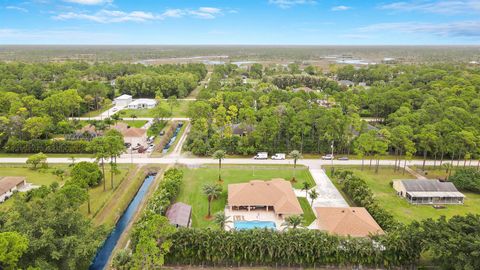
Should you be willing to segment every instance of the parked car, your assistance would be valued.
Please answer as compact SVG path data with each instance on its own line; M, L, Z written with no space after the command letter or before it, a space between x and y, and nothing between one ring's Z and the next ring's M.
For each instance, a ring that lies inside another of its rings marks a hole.
M322 159L325 160L333 160L334 158L335 157L331 154L329 154L322 156Z
M286 154L284 153L277 153L270 158L273 160L285 160L286 156Z
M159 136L163 136L165 133L166 132L162 130L159 134Z
M151 146L147 148L146 152L149 153L153 152L154 148L155 147Z
M115 112L119 109L116 108L113 108L112 111Z
M131 147L131 143L126 143L124 144L127 149Z
M344 156L339 158L338 159L338 160L343 161L347 161L350 159L348 157Z
M256 159L268 159L268 153L266 152L260 152L253 158Z
M147 142L151 143L152 142L154 141L155 137L156 136L150 136L147 140Z

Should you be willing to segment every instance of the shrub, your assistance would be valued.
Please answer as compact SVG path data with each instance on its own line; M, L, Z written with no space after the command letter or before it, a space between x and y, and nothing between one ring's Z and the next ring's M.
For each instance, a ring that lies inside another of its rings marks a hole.
M36 153L40 152L47 153L91 153L87 149L89 142L87 141L74 141L52 140L39 140L21 141L23 140L10 139L4 147L5 152L10 153Z
M459 189L473 192L478 193L480 193L480 172L475 169L471 168L466 168L468 169L463 169L457 170L453 176L451 176L449 180L454 183L455 186Z

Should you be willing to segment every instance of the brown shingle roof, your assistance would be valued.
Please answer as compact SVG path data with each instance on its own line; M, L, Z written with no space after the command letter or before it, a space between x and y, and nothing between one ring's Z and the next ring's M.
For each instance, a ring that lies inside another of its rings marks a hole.
M146 135L147 131L146 129L129 127L128 126L126 123L119 122L114 126L112 128L118 131L125 137L141 137Z
M273 206L276 214L286 214L291 215L298 214L303 214L303 211L293 191L291 183L282 179L273 179L269 181L253 180L248 183L232 184L228 185L228 206Z
M24 177L17 177L11 176L8 176L0 178L0 195L5 193L12 189L14 187L24 182L27 179Z
M192 208L191 206L184 203L179 202L170 206L166 213L166 215L169 220L171 224L185 227L189 227Z
M317 215L317 225L319 230L323 230L333 234L345 236L360 237L366 237L370 234L381 234L385 233L365 208L361 207L315 207L315 211Z

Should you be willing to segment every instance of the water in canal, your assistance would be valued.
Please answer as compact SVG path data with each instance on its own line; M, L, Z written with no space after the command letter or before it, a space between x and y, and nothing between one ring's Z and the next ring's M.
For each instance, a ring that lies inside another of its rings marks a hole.
M89 270L103 270L106 266L111 255L119 239L128 225L134 215L138 209L139 205L143 198L146 194L156 175L152 174L146 177L143 183L130 203L116 224L115 227L106 240L103 245L98 251L92 263L89 268Z

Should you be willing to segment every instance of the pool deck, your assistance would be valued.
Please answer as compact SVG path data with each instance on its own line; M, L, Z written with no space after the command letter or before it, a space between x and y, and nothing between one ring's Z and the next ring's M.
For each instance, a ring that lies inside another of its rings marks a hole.
M230 211L227 206L225 209L225 214L228 218L228 221L225 225L225 230L228 231L234 229L234 221L270 221L275 223L277 230L283 230L285 226L282 226L284 220L277 217L273 211L258 210L244 211L237 211L239 210Z

